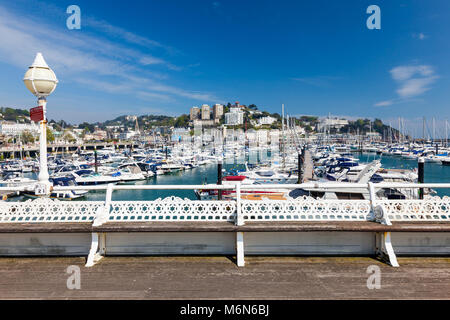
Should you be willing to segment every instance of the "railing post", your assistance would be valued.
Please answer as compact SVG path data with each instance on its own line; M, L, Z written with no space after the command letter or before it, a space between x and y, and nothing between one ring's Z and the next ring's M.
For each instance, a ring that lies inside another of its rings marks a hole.
M94 150L95 166L95 173L98 173L98 159L97 152L98 151Z
M372 182L368 182L368 187L370 200L370 204L372 209L373 212L376 205L376 196L375 189Z
M112 199L112 195L114 184L110 183L109 183L107 187L106 193L105 206L108 210L110 207L110 206ZM109 214L109 209L108 212Z
M245 266L244 253L244 237L243 232L236 232L236 257L237 267L241 267ZM244 221L241 210L241 184L239 181L236 185L236 225L240 226L244 225Z
M425 160L423 157L419 157L418 160L418 183L424 183L424 168ZM422 200L424 199L424 190L425 189L421 188L419 190L419 199Z
M298 153L298 178L297 183L300 184L301 184L303 179L302 175L303 161L302 154L300 153Z
M222 161L219 161L218 164L218 173L217 171L218 177L217 184L220 185L222 185ZM222 191L220 188L218 191L218 200L222 200Z
M241 209L241 185L239 181L236 185L236 217L237 215L236 221L236 225L240 226L244 225L244 220L242 216Z
M237 266L239 267L243 267L245 266L244 247L244 237L243 232L237 232L236 235L236 258Z
M99 226L108 221L109 217L109 213L111 204L113 188L114 184L110 183L107 187L106 192L105 204L97 209L96 217L95 218L93 222L93 226Z
M392 225L388 216L386 210L383 205L377 205L377 202L375 188L373 183L372 182L368 182L368 187L370 199L371 213L371 220L383 224L388 225Z
M382 259L386 261L393 267L399 267L399 266L395 252L393 248L391 237L391 232L377 232L376 234L377 250L376 254Z

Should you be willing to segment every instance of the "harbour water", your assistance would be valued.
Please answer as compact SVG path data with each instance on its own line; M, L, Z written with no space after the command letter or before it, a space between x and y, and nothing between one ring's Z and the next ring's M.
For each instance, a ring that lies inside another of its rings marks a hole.
M155 176L143 181L136 182L136 184L147 185L200 185L208 183L217 183L217 164L209 164L189 170L162 175ZM133 200L137 201L152 200L173 196L195 200L196 196L192 190L118 190L113 192L112 200L121 201L128 201ZM354 153L353 156L359 159L361 163L365 163L380 159L383 168L392 169L412 169L417 168L417 161L413 160L405 159L401 157L388 155L378 155L374 153ZM448 182L450 178L450 166L445 166L435 163L425 163L425 182L432 183L441 183ZM91 191L85 196L84 200L89 201L101 201L105 199L105 191ZM239 169L244 169L243 161L237 161L237 163L224 163L224 170ZM438 196L450 196L450 189L436 189ZM37 174L33 173L28 176L31 178L37 178Z

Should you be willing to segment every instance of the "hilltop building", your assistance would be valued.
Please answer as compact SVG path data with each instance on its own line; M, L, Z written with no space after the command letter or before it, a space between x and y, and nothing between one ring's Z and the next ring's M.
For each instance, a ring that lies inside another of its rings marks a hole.
M228 125L239 125L243 124L244 114L245 113L241 111L241 107L235 105L230 108L230 112L226 113L225 116L225 124ZM236 104L238 105L239 103L237 102Z
M126 121L135 121L137 120L137 116L135 115L129 115L125 117Z
M195 106L190 109L190 120L193 121L199 119L200 113L200 109L197 107Z
M206 104L203 104L201 108L201 119L204 120L210 120L211 116L210 113L210 106Z
M317 131L322 131L324 128L329 129L334 129L338 130L345 126L349 124L348 120L344 119L335 118L327 117L328 118L321 119L317 125Z
M259 119L258 120L259 124L262 125L272 125L275 121L276 123L277 119L273 117L269 116L265 116L267 117L263 117Z
M224 111L224 106L221 104L215 104L213 107L213 118L216 123L218 123L220 119L223 115Z

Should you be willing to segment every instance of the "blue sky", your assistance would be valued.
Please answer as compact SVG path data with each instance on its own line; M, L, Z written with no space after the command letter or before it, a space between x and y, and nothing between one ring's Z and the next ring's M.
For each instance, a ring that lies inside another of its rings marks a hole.
M369 1L359 0L337 1L252 1L201 1L135 1L48 1L0 0L0 106L30 108L35 105L34 97L24 88L22 76L40 50L61 81L48 102L48 117L75 123L110 119L123 114L157 114L176 115L187 112L191 106L239 101L244 104L254 103L266 111L280 112L282 102L289 114L328 115L380 118L395 125L399 116L405 118L405 127L412 133L421 133L421 117L435 118L439 127L450 115L449 89L450 1ZM66 26L66 8L73 3L81 8L81 30L69 30ZM381 10L381 30L369 30L366 26L367 6L377 4Z

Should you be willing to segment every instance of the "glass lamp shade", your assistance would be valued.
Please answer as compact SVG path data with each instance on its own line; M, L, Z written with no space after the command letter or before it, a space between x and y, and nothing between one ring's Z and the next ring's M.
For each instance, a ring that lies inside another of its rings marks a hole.
M26 72L23 80L27 88L36 96L41 97L45 97L51 94L55 89L57 85L58 81L54 72L47 65L43 59L42 55L38 54L32 66Z

